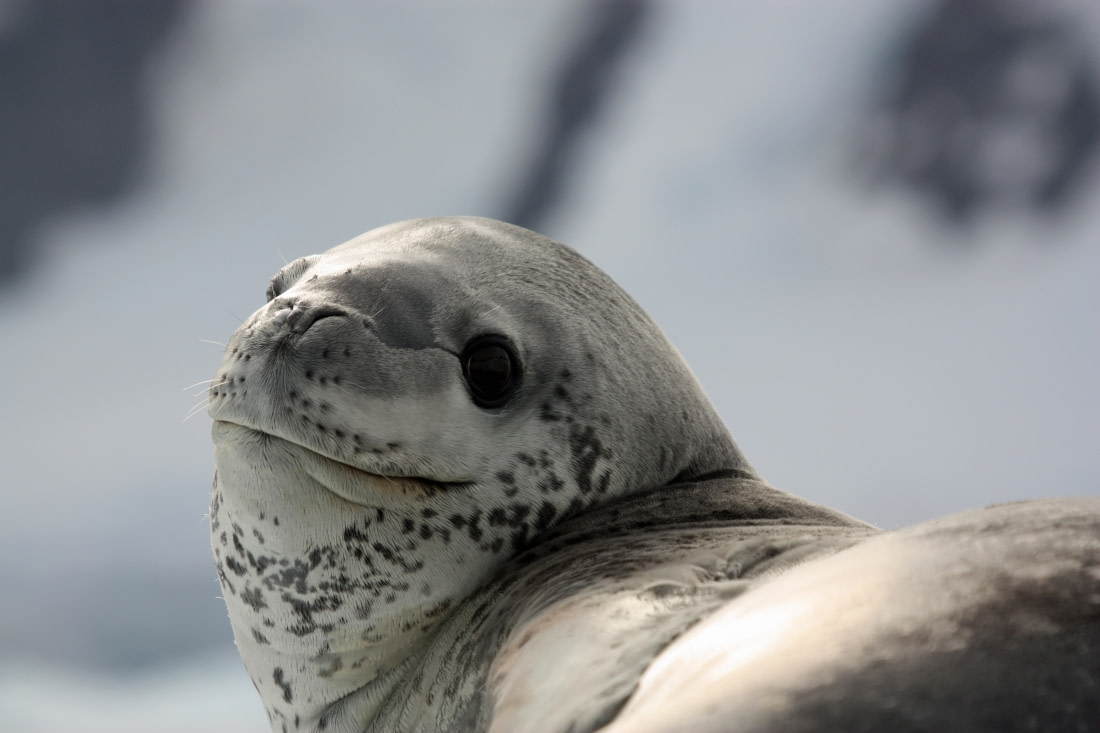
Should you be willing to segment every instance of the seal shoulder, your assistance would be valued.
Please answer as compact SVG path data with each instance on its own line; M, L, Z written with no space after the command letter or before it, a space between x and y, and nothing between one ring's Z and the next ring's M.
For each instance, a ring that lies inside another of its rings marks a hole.
M736 599L686 633L660 655L642 677L631 701L605 732L724 731L733 719L743 731L920 730L1017 731L1029 730L1096 730L1100 716L1100 499L1069 499L1026 502L967 512L867 540L843 552L803 566Z

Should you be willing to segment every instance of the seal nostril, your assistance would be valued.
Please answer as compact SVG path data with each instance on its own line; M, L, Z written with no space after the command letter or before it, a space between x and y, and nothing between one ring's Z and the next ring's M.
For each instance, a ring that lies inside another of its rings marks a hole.
M299 303L284 303L277 309L271 317L272 324L292 332L300 334L306 331L319 321L331 317L341 317L347 315L342 309L332 306L310 306Z
M338 317L346 315L342 310L331 306L323 306L321 307L306 309L295 326L299 333L303 333L319 321L331 317Z

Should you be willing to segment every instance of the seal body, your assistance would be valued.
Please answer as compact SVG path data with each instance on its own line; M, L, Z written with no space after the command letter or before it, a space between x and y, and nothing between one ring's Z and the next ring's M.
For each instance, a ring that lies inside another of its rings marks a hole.
M1023 608L1021 598L1040 597L1044 611L1025 611L987 641L1001 652L968 656L980 672L1073 637L1044 667L1083 681L1075 687L1053 671L1049 683L1072 691L1071 709L1097 698L1095 623L1100 606L1100 502L1024 505L931 528L885 534L840 513L768 487L749 465L679 355L640 307L604 274L569 248L517 227L480 218L417 220L384 227L325 253L292 262L271 280L267 302L234 335L210 393L217 472L211 503L212 547L238 647L276 731L449 730L554 731L810 729L819 706L874 691L837 722L877 721L875 703L885 710L916 710L899 683L867 684L868 669L914 670L940 652L981 636L967 631L983 609ZM1009 594L997 558L1026 538L1056 548L1041 562L1020 554ZM972 676L965 689L972 710L1010 710ZM1017 702L1028 683L1009 675L999 680ZM1045 512L1055 528L1046 536L1027 518ZM930 674L923 699L934 699L938 676ZM922 598L905 599L906 588L922 588Z

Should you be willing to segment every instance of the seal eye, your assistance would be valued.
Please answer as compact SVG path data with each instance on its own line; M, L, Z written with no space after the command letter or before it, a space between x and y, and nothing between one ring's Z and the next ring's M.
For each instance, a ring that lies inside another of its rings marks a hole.
M520 373L519 361L511 344L507 339L499 336L484 336L472 340L466 347L460 357L464 376L471 392L475 403L482 408L492 408L502 406L514 392L519 383Z

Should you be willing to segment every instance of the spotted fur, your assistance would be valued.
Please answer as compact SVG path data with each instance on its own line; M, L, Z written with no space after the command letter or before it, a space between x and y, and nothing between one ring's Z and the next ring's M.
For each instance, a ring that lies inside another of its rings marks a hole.
M294 261L274 277L263 306L233 335L210 393L216 464L210 519L213 554L239 650L275 731L544 731L548 733L643 730L659 717L634 692L681 659L676 652L697 629L751 604L775 577L855 556L855 570L805 582L825 604L836 595L837 577L858 577L877 550L845 550L879 533L863 523L769 487L752 470L679 355L639 306L599 270L568 248L528 231L484 219L432 219L386 226L320 255ZM464 374L460 356L473 340L488 336L508 342L520 361L515 389L501 406L480 407ZM775 691L733 696L762 675L698 691L718 696L703 707L667 705L657 712L687 716L649 730L726 730L726 720L750 720ZM1080 590L1070 605L1091 597L1079 574L1100 580L1100 507L1075 507L1050 514L1059 521L1085 513L1096 524L1072 530L1094 539L1065 545L1080 558L1075 575L1047 575ZM981 546L1016 548L1018 537L997 535ZM735 698L741 707L723 719L705 718ZM987 586L984 568L959 582ZM1100 640L1076 647L1091 661ZM914 603L883 607L883 618ZM880 696L896 709L896 688Z

